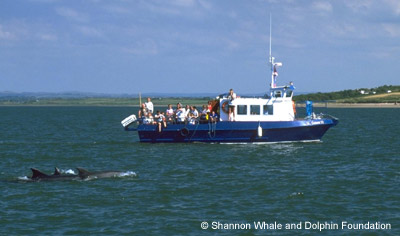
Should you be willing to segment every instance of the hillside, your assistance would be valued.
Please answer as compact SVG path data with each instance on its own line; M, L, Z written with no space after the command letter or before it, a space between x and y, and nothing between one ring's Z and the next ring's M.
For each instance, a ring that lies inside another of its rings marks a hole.
M364 88L352 90L345 90L336 92L324 93L313 93L294 96L294 100L297 102L303 102L307 100L311 100L317 102L325 102L327 101L345 103L400 103L400 86L388 86L387 85L374 88Z
M71 98L65 98L61 97L55 98L47 98L25 97L20 97L18 98L12 98L0 99L0 105L11 106L17 105L30 106L139 106L139 98L133 98L93 97ZM153 98L152 101L155 106L166 106L169 104L175 105L179 102L184 104L197 105L201 105L206 104L209 99L208 97L202 97L198 98L186 97L169 98L167 97L163 98L159 97L160 98ZM146 102L144 98L142 98L142 102Z
M2 92L0 95L0 105L6 105L49 106L139 106L139 98L131 95L116 95L81 93L22 93ZM313 93L297 95L292 99L299 103L309 100L316 102L345 103L357 103L361 104L370 103L393 103L400 104L400 86L384 86L369 89L365 88L325 93ZM151 97L154 104L164 106L168 104L174 104L181 102L185 104L198 105L206 104L212 97L202 94L204 96L174 96L174 97L147 95L142 96L142 103L146 97Z

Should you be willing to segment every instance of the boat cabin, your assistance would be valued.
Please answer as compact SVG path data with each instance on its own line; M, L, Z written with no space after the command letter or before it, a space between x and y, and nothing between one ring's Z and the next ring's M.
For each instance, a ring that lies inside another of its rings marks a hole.
M215 108L219 110L220 121L229 121L233 119L235 121L293 121L295 118L295 111L294 104L292 100L294 87L292 83L291 85L271 88L270 92L270 96L254 98L239 97L231 101L229 100L227 96L217 97L220 106ZM229 110L231 107L232 116L229 120Z

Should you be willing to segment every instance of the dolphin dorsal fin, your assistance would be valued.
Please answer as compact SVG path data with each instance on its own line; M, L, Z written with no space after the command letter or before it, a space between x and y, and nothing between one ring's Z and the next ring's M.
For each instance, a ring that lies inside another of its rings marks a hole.
M31 179L45 178L50 176L47 176L49 175L43 173L37 169L35 168L31 168L32 172L32 176Z
M79 167L77 167L77 169L79 173L78 172L79 177L84 178L88 177L90 174L90 172L83 168Z
M55 170L53 175L58 175L56 176L61 175L61 173L58 167L55 167Z

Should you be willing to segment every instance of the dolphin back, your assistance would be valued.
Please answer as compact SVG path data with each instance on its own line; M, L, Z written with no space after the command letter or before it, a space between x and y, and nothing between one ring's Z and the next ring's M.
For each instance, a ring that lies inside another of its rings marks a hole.
M37 169L35 168L31 168L32 172L32 176L31 179L49 178L49 176L48 175L43 173Z
M90 176L91 173L85 169L80 167L77 167L79 177L83 179L84 178L88 178L86 177Z
M53 175L56 176L62 175L61 174L61 173L58 167L55 167L55 170Z
M87 170L80 167L77 167L79 177L82 179L91 178L105 178L118 177L125 172L117 171L94 171L90 172Z

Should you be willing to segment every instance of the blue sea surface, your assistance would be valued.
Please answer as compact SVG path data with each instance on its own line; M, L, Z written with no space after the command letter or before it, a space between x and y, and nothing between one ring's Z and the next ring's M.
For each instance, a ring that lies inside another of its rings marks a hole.
M140 144L136 133L123 131L120 121L137 110L130 107L0 107L0 156L1 160L0 177L0 235L99 235L309 235L400 235L400 109L316 109L340 118L339 124L328 131L321 142L269 144ZM35 167L50 175L57 166L63 171L76 171L75 167L83 167L89 170L118 170L136 174L118 178L96 179L87 181L31 182L26 180L31 174L30 167ZM391 229L371 230L341 229L342 221L350 224L369 223L390 224ZM283 225L283 229L255 229L254 222L277 223ZM308 223L316 225L338 225L340 229L306 229ZM234 224L250 224L251 229L221 229ZM300 224L301 229L284 229L286 224ZM219 223L223 225L216 229L212 228Z

